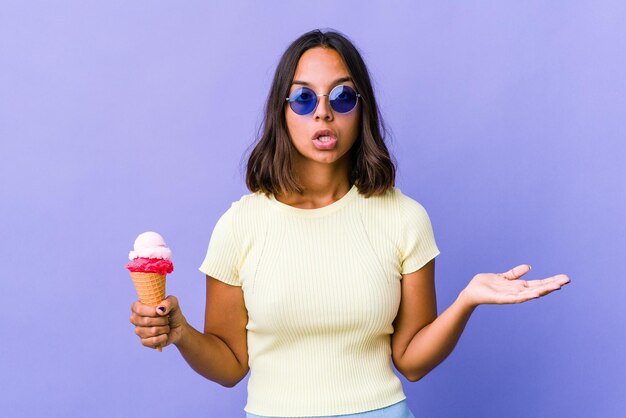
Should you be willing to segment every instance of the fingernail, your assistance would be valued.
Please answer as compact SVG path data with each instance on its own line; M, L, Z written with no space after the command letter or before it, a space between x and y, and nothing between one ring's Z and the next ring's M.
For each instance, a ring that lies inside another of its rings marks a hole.
M529 271L530 271L532 267L530 266L532 265L528 265L529 269Z
M162 312L163 313L164 313L166 309L164 308L166 307L161 307L163 306L159 307L158 306L158 310Z

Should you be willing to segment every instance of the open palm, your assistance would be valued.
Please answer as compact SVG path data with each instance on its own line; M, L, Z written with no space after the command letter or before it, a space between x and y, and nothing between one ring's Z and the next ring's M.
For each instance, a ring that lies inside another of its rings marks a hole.
M476 306L480 304L506 304L521 303L526 301L544 296L558 289L571 281L566 274L561 274L553 276L540 280L520 280L518 279L530 271L530 266L526 264L519 265L504 273L483 273L475 275L466 288L462 292L463 300L471 306Z

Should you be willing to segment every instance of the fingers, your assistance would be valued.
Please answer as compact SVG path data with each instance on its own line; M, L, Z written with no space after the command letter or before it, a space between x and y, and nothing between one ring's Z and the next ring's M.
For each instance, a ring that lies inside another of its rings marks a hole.
M143 339L158 336L164 334L168 334L170 330L170 326L157 326L153 327L136 327L135 330L136 335Z
M131 306L131 312L130 321L133 325L138 326L146 327L159 326L163 326L168 324L168 320L167 316L163 317L158 315L156 309L147 305L143 304L139 301L135 301Z
M170 331L170 328L167 317L160 318L138 317L131 316L131 323L136 324L135 331L136 335L140 337L142 344L147 347L156 348L159 346L163 347L167 345L168 335Z
M560 290L563 285L567 284L571 280L565 275L561 274L542 280L529 281L519 286L514 290L500 295L499 303L521 303L526 301L544 296L556 290Z
M170 295L163 301L157 306L156 312L160 315L169 319L169 323L172 328L176 328L180 326L186 322L180 308L177 298L174 296Z
M163 347L167 346L168 337L167 334L164 334L153 337L143 338L142 337L141 342L143 346L151 348L155 349L159 347Z
M150 306L143 304L139 301L132 302L130 321L135 327L135 333L140 337L142 345L152 348L163 347L167 346L169 342L169 335L172 329L180 325L180 318L182 314L179 309L177 297L173 296L169 296L155 307Z
M163 326L161 327L136 327L135 332L140 338L143 345L152 348L163 347L167 345L168 335L170 330L170 326Z
M522 276L530 271L531 267L531 266L527 264L523 264L517 266L510 270L504 273L500 274L500 276L508 280L514 280Z
M563 286L570 282L569 277L563 274L559 274L540 281L544 284L536 287L539 292L548 291L545 294L549 293L555 290L559 290Z
M168 335L170 331L169 320L167 316L154 316L156 312L155 308L142 304L139 302L134 302L131 306L132 313L129 321L135 326L135 334L140 337L142 345L151 348L163 347L167 345Z
M545 279L528 281L528 287L535 288L545 286L558 285L559 288L564 285L570 282L569 276L562 274L552 276Z
M131 311L136 314L140 316L151 317L158 317L155 307L147 305L144 304L139 301L136 301L131 304Z
M167 316L174 311L178 310L178 301L176 297L172 295L170 295L157 306L156 311L157 315L163 316Z

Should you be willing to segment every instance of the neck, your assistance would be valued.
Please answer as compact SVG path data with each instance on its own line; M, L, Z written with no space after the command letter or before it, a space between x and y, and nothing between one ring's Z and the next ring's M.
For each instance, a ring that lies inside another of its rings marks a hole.
M335 167L329 165L315 164L311 164L311 166L302 168L298 171L298 178L304 189L302 193L293 193L290 195L276 195L275 198L279 201L295 207L306 208L317 208L325 206L338 200L342 197L350 190L351 186L347 169Z

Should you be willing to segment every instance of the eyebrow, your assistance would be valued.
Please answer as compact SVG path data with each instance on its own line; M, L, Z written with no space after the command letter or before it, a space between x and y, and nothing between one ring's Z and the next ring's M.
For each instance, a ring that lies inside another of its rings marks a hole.
M336 80L331 84L334 85L343 82L349 81L353 81L351 77L347 76L348 77L343 77ZM291 83L293 84L297 84L301 85L310 86L310 83L309 83L305 81L295 80Z

